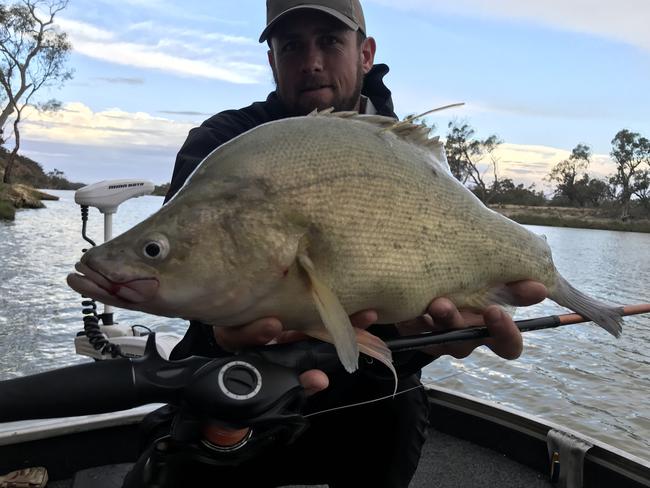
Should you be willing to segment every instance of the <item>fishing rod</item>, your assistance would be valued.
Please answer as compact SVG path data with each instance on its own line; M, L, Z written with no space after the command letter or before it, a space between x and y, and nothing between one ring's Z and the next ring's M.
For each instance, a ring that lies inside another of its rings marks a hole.
M440 333L432 332L411 336L407 336L385 341L393 353L423 348L427 346L459 341L482 339L490 336L487 327L476 326L464 329ZM515 321L515 324L521 332L526 332L559 327L579 323L590 322L590 319L576 313L562 314ZM620 308L622 316L636 315L650 313L650 303L624 306Z

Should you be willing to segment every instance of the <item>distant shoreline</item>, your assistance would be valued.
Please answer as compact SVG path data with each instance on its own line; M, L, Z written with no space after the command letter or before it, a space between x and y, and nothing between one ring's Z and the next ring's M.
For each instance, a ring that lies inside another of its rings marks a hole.
M505 205L490 205L491 209L521 224L528 225L538 225L556 227L563 227L634 232L650 233L650 219L633 219L627 222L623 222L619 219L602 215L602 211L597 208L585 208L541 206Z

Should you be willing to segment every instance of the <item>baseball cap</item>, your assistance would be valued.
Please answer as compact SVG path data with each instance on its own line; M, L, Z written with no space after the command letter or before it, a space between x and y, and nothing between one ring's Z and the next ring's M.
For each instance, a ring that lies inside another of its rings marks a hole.
M359 0L315 0L310 1L298 0L267 0L267 24L260 37L259 42L261 43L267 40L272 29L280 19L289 13L301 9L308 9L317 10L328 14L336 18L355 31L360 30L365 34L366 32L365 21L361 5Z

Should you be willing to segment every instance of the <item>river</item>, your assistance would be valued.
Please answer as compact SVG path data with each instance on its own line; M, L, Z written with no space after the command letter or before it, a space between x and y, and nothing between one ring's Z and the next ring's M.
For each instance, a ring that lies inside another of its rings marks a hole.
M546 419L584 433L650 461L650 315L626 317L623 336L618 341L591 323L525 334L525 347L522 357L513 361L502 360L483 347L465 359L441 358L424 369L424 381L487 399ZM87 244L81 239L80 208L74 204L73 192L52 190L61 200L46 203L47 209L19 211L14 222L0 222L0 380L42 371L88 360L74 354L73 338L81 328L80 297L66 286L65 279ZM552 249L558 270L574 285L592 296L618 304L650 302L650 234L529 226L532 231L545 235ZM162 203L161 197L143 197L125 203L115 216L115 234L122 232L156 210ZM159 331L184 332L185 322L127 311L118 311L117 319L123 323L140 323ZM516 319L564 312L561 308L548 300L538 305L517 310ZM103 235L102 217L95 209L91 209L88 234L99 241Z

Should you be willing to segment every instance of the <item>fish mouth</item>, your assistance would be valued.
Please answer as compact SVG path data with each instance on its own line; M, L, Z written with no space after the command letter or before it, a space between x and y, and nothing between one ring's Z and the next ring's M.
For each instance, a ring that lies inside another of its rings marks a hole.
M129 309L134 305L151 300L157 293L159 286L159 280L153 277L138 278L125 281L113 281L102 273L79 261L75 266L77 273L68 274L67 282L70 287L79 293L107 304Z

